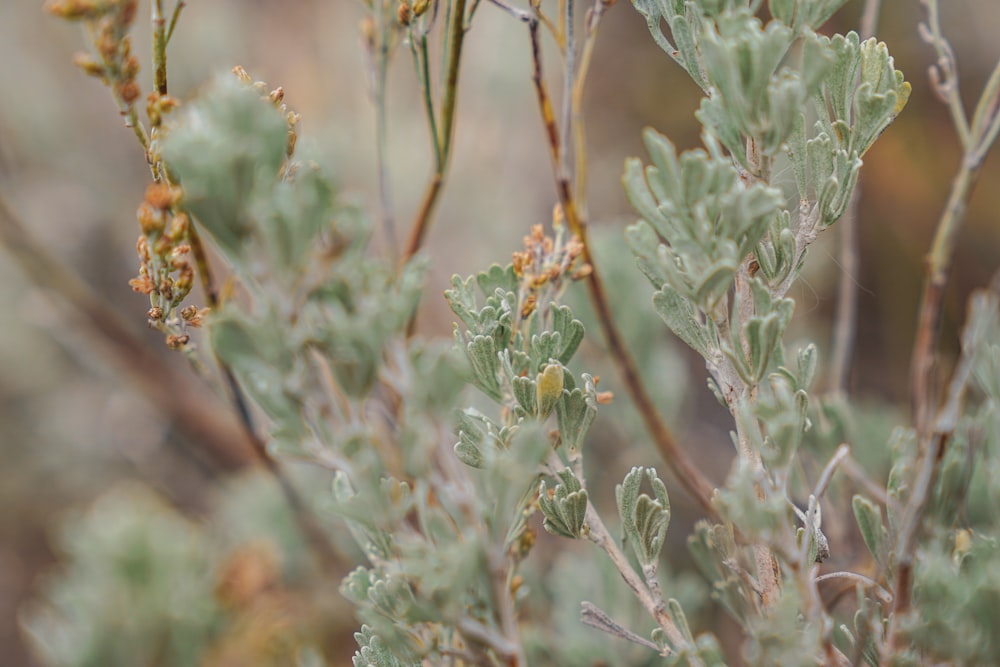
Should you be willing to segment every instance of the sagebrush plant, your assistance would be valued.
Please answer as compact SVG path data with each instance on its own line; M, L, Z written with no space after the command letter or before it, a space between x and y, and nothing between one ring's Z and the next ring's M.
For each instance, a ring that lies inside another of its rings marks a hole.
M882 42L853 33L829 36L817 32L845 0L635 0L655 42L701 87L702 148L682 152L653 129L644 134L649 162L627 160L622 183L639 219L624 232L636 264L655 291L647 327L665 325L705 360L709 389L732 416L733 466L718 489L693 463L656 409L613 317L587 228L582 91L600 22L615 0L596 0L579 22L572 0L514 5L498 0L367 0L363 36L373 65L383 233L393 239L395 213L384 172L384 104L387 60L404 45L415 62L432 141L432 174L405 247L380 258L372 249L370 216L341 197L320 165L301 156L296 114L284 107L282 88L270 90L238 67L183 104L167 91L166 49L184 3L167 18L160 0L152 0L155 88L146 101L149 129L139 122L137 70L128 35L138 9L135 0L54 0L49 11L87 26L94 51L77 62L108 85L144 150L153 180L138 211L140 272L131 287L150 296L149 322L199 368L217 363L270 472L277 478L308 545L323 558L348 558L277 463L286 458L310 461L331 476L323 498L349 530L363 560L339 584L361 620L355 666L589 664L723 665L740 655L749 664L981 665L1000 662L1000 536L991 509L1000 499L1000 284L973 295L956 370L939 394L928 379L937 307L964 201L999 127L1000 67L988 83L971 121L960 106L952 54L939 29L936 1L928 0L924 35L939 55L935 82L952 111L966 155L934 250L915 351L915 418L878 446L892 462L888 480L879 480L854 458L851 420L863 416L841 393L814 389L821 357L817 344L784 341L796 305L790 295L816 238L850 211L865 153L905 106L910 89ZM524 22L531 38L534 84L549 146L557 195L550 228L531 224L511 262L452 282L445 296L456 318L454 341L427 341L411 334L427 266L419 250L446 181L463 44L476 22L509 18ZM233 592L211 595L202 571L179 590L134 592L144 572L209 568L205 534L170 554L188 527L151 508L129 515L118 533L101 532L101 517L116 511L111 497L69 544L78 563L48 591L48 605L25 621L50 665L223 663L234 622L222 612ZM700 590L662 561L671 514L666 482L654 468L636 466L614 487L615 513L600 512L584 470L590 428L615 396L575 358L586 332L564 297L584 283L624 389L668 468L705 513L686 543L708 586ZM824 564L842 545L824 533L823 514L852 515L872 559L854 571L826 571ZM326 664L309 632L277 632L265 651L237 654L247 664ZM728 647L689 621L711 596L742 629L742 647ZM593 543L598 552L568 551L547 569L533 566L539 526L554 536ZM543 72L541 39L551 34L563 59L563 97L554 102ZM109 644L103 605L120 594L142 614ZM209 239L236 285L220 296L214 287L201 235ZM137 567L115 569L118 539L144 545ZM841 582L856 601L834 607L818 588L825 581ZM205 285L205 307L186 304L197 274ZM107 595L89 598L82 580L97 572ZM245 557L269 574L275 566L265 550ZM268 423L257 435L244 396ZM207 350L198 350L194 328L204 325ZM434 47L443 53L437 80L431 68ZM292 614L282 628L310 622Z

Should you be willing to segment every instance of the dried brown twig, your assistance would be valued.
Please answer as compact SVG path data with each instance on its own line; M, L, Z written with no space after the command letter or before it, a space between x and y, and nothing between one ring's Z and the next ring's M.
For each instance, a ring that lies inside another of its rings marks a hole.
M939 60L928 70L935 91L948 107L963 149L963 156L927 257L926 278L919 311L917 332L911 360L912 402L915 422L920 433L926 436L931 425L930 420L935 410L935 389L933 385L934 351L939 330L941 305L950 272L956 238L964 219L967 205L986 155L1000 132L1000 60L996 65L978 100L971 123L966 116L960 93L957 63L950 45L941 32L937 0L922 0L928 12L927 22L920 25L921 37L935 49Z
M528 25L533 59L533 81L550 151L558 199L566 223L583 245L583 260L593 268L587 279L588 292L610 354L623 380L626 389L664 461L684 488L707 513L717 516L711 501L714 487L683 450L656 408L622 337L615 324L606 290L593 254L586 221L582 213L581 196L576 187L579 183L574 177L562 149L561 133L543 74L539 28L541 24L538 18L521 11L504 7ZM600 16L614 2L607 0L597 0L590 12L581 62L584 66L589 61L589 54L597 35ZM583 78L587 71L583 65L573 76L574 86L564 93L573 97L568 122L582 122ZM574 143L577 165L585 162L583 134L577 134ZM576 46L567 39L566 52Z

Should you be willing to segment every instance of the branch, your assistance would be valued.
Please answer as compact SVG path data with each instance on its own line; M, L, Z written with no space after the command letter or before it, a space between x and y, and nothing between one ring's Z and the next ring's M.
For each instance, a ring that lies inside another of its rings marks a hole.
M923 0L928 12L928 22L920 26L921 36L935 48L939 58L938 63L931 70L932 83L948 105L964 151L959 170L952 183L950 195L937 227L934 239L927 259L926 278L919 311L917 332L911 361L912 401L915 422L919 433L926 434L934 407L933 390L931 379L934 363L934 349L939 330L941 305L950 272L956 238L963 222L969 198L977 181L984 158L1000 131L1000 61L996 66L978 101L970 128L959 94L957 68L951 47L940 31L937 0Z
M962 354L950 382L946 401L938 411L933 426L933 430L921 444L918 456L918 472L897 530L896 551L897 573L895 582L893 611L890 623L888 645L899 648L904 641L898 632L900 617L909 610L911 599L912 579L916 542L920 533L924 516L948 445L960 420L965 392L973 374L976 348L975 341L975 307L969 307L970 315L963 334ZM993 283L987 297L996 302L999 297L997 284ZM978 298L976 293L969 300Z
M663 420L652 401L624 341L616 327L606 291L593 255L591 243L585 221L580 214L573 195L573 187L560 151L559 131L543 75L538 20L532 19L528 23L533 59L533 80L550 150L558 199L569 228L579 239L583 247L583 260L593 268L587 279L588 291L611 356L623 379L626 388L660 454L679 482L705 511L716 518L717 514L711 503L714 487L680 447L669 428Z
M409 237L400 257L399 264L403 265L419 251L423 244L434 212L438 203L450 160L453 137L460 62L466 29L465 16L466 0L455 0L455 5L452 9L447 37L449 48L447 55L443 96L441 106L440 136L440 158L425 189L421 205L412 225Z

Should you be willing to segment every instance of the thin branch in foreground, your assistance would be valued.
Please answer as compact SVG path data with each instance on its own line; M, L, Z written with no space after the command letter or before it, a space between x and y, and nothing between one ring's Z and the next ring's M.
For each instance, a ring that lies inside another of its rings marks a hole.
M454 132L454 123L456 107L460 66L466 29L466 0L455 0L455 5L451 10L450 22L447 27L448 35L448 47L439 124L440 158L432 175L425 188L420 207L412 224L409 236L398 261L401 266L411 259L422 247L431 223L433 214L438 204L450 161Z
M932 374L934 369L934 350L939 332L941 309L953 259L955 241L964 221L967 205L986 155L1000 132L1000 60L996 65L978 100L970 127L960 96L956 62L950 45L941 33L937 0L922 0L928 11L928 21L920 26L921 35L938 53L938 62L930 70L933 85L949 108L964 150L958 173L953 180L949 197L939 221L927 260L926 277L920 305L916 337L911 358L912 407L918 432L925 437L928 433L935 402Z
M859 267L858 217L861 186L859 182L855 187L846 214L836 223L839 234L838 262L840 270L832 340L832 349L828 387L829 392L835 394L846 393L856 333L857 320L858 287L857 278ZM862 41L873 37L876 31L882 0L866 0L859 28Z
M625 628L613 620L607 613L588 601L582 601L581 606L581 622L585 625L592 627L606 633L640 645L660 653L660 648L655 644L647 639Z
M899 619L910 609L916 541L920 534L924 516L948 445L960 420L965 394L974 370L975 344L973 327L975 323L977 307L986 307L982 301L990 300L994 310L1000 298L999 282L995 281L989 290L978 291L970 297L969 320L963 333L962 355L950 381L946 401L938 411L933 424L933 431L926 436L928 442L922 442L918 454L917 473L897 531L896 550L897 573L894 588L893 612L890 623L888 645L899 648L905 640L899 632Z
M606 291L594 258L586 224L579 214L573 195L571 182L559 150L559 133L551 101L543 76L538 20L533 20L528 23L533 58L533 80L550 150L559 203L569 228L579 239L583 246L583 260L593 268L587 279L588 291L611 356L623 379L626 388L660 454L679 482L705 511L714 517L718 515L711 502L714 487L681 448L657 410L644 384L636 366L614 322Z

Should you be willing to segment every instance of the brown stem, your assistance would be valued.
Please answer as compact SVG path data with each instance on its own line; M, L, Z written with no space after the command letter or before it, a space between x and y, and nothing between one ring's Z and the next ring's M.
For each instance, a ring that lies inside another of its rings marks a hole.
M559 151L560 137L551 101L543 77L538 20L532 20L528 22L533 60L533 79L550 149L558 197L567 224L583 245L583 259L593 268L587 279L588 291L611 356L623 379L626 389L663 459L681 484L706 512L713 516L717 515L711 503L714 487L681 448L657 410L644 384L636 366L616 326L602 279L594 259L586 223L580 215L574 201L571 182Z
M859 264L858 215L862 187L859 182L853 191L847 213L837 225L840 231L839 262L841 272L839 277L829 389L832 393L846 393L856 333L858 290L857 276ZM875 36L881 7L881 0L866 0L859 27L861 39L866 40Z
M408 240L400 258L400 265L404 264L417 253L422 246L435 211L447 172L454 133L454 123L460 62L466 27L466 0L456 0L452 9L451 22L448 28L450 38L441 110L440 159L426 187L421 206L412 225Z
M901 617L910 609L913 569L917 541L920 535L923 519L940 470L940 464L961 417L965 393L973 373L975 350L973 328L976 324L970 307L970 318L963 336L962 355L949 383L947 398L943 406L937 411L932 425L927 426L933 431L923 437L917 460L917 473L898 528L895 548L897 567L896 581L894 587L894 602L887 643L894 648L904 648L905 641L898 630ZM990 292L990 298L996 301L998 297L996 283Z
M969 197L978 177L981 161L973 162L965 158L953 182L950 195L936 232L931 251L927 259L927 275L921 300L917 330L911 362L912 402L915 423L920 433L927 433L929 418L935 407L933 397L934 389L931 377L934 364L934 348L939 330L941 307L954 252L954 243L964 217Z

